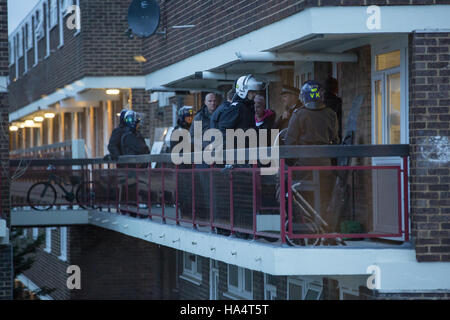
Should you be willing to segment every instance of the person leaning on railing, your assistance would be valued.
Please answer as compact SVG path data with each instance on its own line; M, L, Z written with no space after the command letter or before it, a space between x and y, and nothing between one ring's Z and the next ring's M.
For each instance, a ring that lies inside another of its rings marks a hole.
M338 125L336 113L331 109L326 107L323 100L324 91L319 83L314 81L308 81L301 87L300 99L304 106L300 108L295 109L289 122L285 141L287 145L327 145L339 143L338 130ZM332 173L328 171L320 171L320 201L322 209L326 208L329 200L334 182ZM331 159L327 158L299 158L288 162L289 165L298 166L331 166ZM311 180L313 176L312 171L297 171L293 173L293 179L302 181L307 180ZM330 220L329 217L323 217L325 221ZM322 216L326 210L322 210ZM336 226L330 226L332 230ZM311 199L306 200L311 201Z

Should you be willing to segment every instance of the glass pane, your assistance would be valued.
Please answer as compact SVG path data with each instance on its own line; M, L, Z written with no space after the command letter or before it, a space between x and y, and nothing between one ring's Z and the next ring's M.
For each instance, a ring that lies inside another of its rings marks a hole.
M251 270L245 269L245 291L250 292L252 292L252 274Z
M184 266L186 270L192 270L192 262L190 258L190 255L188 254L184 254Z
M272 285L276 286L277 282L276 281L276 277L272 275L267 274L266 277L266 283Z
M401 55L400 54L400 50L396 50L398 51L388 52L390 53L381 54L376 56L376 70L379 71L394 68L400 66Z
M289 299L292 300L302 300L302 287L298 285L291 283L289 283Z
M388 142L391 144L400 144L400 135L401 113L400 79L400 73L396 73L387 76L388 99L387 103L388 111L388 119L389 137Z
M196 256L197 265L196 269L197 273L201 274L202 272L202 259L198 256Z
M231 286L238 287L238 267L233 265L229 265L228 272L229 283Z
M319 292L314 290L309 289L307 292L306 297L305 295L305 300L318 300L319 294Z
M382 138L382 127L383 129L382 122L382 93L381 80L377 80L376 82L375 80L375 132L376 130L375 137L375 144L381 144L383 143Z

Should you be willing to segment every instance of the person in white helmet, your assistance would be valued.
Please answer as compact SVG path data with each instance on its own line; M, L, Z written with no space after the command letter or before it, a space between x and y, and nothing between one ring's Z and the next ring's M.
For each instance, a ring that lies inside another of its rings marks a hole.
M256 80L254 76L250 74L239 78L236 82L235 86L236 92L230 105L224 107L214 114L214 124L215 128L220 130L223 134L224 142L226 141L226 129L241 129L245 131L252 128L256 129L255 119L254 99L258 92L265 89L265 85L263 82Z

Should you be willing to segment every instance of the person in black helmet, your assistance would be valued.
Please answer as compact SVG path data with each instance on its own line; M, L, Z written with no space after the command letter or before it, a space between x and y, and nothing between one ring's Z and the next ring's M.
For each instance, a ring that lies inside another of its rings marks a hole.
M183 106L178 112L177 127L176 125L173 131L172 130L172 135L177 130L183 129L189 131L194 117L193 112L193 108L190 106ZM170 143L169 152L170 153L174 147L176 145L181 141L180 137L179 141L172 141L172 139L170 139Z
M286 145L330 145L339 143L338 130L338 123L336 113L324 104L324 91L319 83L312 81L308 81L301 87L300 99L304 106L294 111L289 122L286 138ZM331 232L335 232L337 227L337 217L329 214L326 209L331 195L331 191L334 183L333 176L330 171L324 170L309 171L302 170L293 172L293 178L303 184L305 180L319 181L320 201L320 210L315 208L322 217L328 224L326 231ZM289 165L302 166L331 166L331 158L311 158L301 158L289 163ZM311 194L305 194L304 197L310 204L314 203Z
M126 113L129 109L123 109L120 113L120 117L119 126L113 130L108 144L108 150L110 154L111 159L114 160L118 160L119 156L124 154L123 153L121 147L121 138L125 128L124 118Z
M150 151L143 137L140 133L138 129L140 121L139 115L135 112L130 110L131 111L127 111L124 118L125 128L121 138L121 148L124 155L136 155L149 154Z

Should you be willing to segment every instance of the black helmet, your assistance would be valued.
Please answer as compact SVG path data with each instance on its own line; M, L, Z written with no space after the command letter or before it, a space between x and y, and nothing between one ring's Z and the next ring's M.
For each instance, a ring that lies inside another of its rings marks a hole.
M323 91L322 87L318 82L310 80L310 81L305 82L301 89L300 95L299 97L301 101L305 106L306 108L311 109L320 109L322 106L322 99Z
M186 129L189 128L193 120L193 108L190 106L183 106L178 112L178 117L177 124L181 127Z

